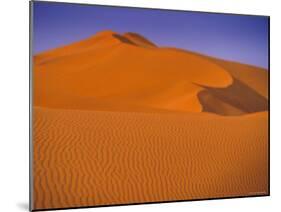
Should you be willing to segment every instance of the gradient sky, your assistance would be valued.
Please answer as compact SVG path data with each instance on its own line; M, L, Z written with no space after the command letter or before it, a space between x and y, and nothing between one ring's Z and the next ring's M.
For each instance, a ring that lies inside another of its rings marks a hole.
M98 6L92 6L73 4L42 2L34 2L34 19L33 38L34 54L50 49L84 39L102 30L111 30L119 33L130 32L135 32L140 34L147 38L159 46L170 46L189 50L216 57L267 68L268 66L268 18L259 16L248 16L217 14L190 12L129 8Z

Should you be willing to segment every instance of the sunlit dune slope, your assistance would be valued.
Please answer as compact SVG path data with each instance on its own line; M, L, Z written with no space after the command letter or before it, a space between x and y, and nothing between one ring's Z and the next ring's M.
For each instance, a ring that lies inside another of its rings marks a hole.
M158 111L198 112L205 111L225 115L236 115L267 110L267 71L250 66L228 62L186 51L168 48L160 48L144 37L135 33L127 33L121 35L111 31L104 31L84 40L39 54L34 57L34 104L38 106L52 108L118 111L141 111L145 112Z

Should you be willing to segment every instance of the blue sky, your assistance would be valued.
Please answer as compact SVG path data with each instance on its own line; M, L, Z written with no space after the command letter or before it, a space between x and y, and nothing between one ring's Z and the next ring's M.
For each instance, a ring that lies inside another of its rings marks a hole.
M93 5L93 6L74 4L43 2L38 2L34 1L33 44L35 54L41 52L87 38L100 31L107 30L115 31L119 33L130 32L135 32L144 36L159 46L166 46L175 47L197 52L215 57L253 65L266 68L268 67L268 18L260 16L249 16L218 14L207 13L144 9L101 6Z

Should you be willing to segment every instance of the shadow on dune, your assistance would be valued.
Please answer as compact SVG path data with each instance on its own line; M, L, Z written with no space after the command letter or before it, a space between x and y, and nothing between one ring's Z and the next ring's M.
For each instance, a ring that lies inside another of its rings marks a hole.
M113 34L113 38L114 37L124 43L131 44L131 45L135 45L136 44L132 42L132 41L127 38L123 36L121 36L117 34Z
M200 92L199 92L198 96L199 100L202 105L204 112L209 112L227 116L236 115L240 115L244 114L264 111L268 110L268 100L264 97L259 94L254 90L242 82L237 79L233 78L233 84L226 88L213 88L207 87L200 85L206 89Z
M147 47L155 47L157 46L145 38L140 35L139 35L135 33L125 33L124 35L114 34L112 34L113 37L119 40L124 43L129 44L136 46Z

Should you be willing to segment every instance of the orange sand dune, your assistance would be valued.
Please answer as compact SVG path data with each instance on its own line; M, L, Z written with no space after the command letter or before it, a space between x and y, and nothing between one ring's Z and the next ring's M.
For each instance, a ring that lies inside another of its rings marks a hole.
M219 59L180 49L159 47L144 37L135 33L126 33L122 35L111 31L104 31L84 40L39 54L34 57L34 105L33 136L34 162L33 166L34 188L33 209L73 207L178 200L241 196L263 195L268 193L268 72L260 68Z
M43 208L74 207L94 205L123 204L142 202L161 201L248 195L259 195L267 193L267 163L267 132L267 112L259 113L231 118L202 113L165 114L149 113L101 112L39 108L35 107L34 136L34 181L35 185L34 200L34 208L38 209Z
M157 48L154 44L143 37L134 33L128 33L121 35L109 31L99 33L95 36L77 43L40 54L35 57L34 75L35 79L34 87L35 105L43 107L73 109L120 111L124 109L131 111L142 108L144 112L157 109L162 110L196 112L205 111L217 113L223 115L236 115L267 110L267 101L266 97L267 91L267 75L266 71L244 65L240 65L209 58L195 53L165 48ZM235 97L234 101L228 101L227 96ZM251 78L258 79L257 83L253 83ZM216 105L216 109L212 109L212 105ZM209 101L213 102L210 107Z

